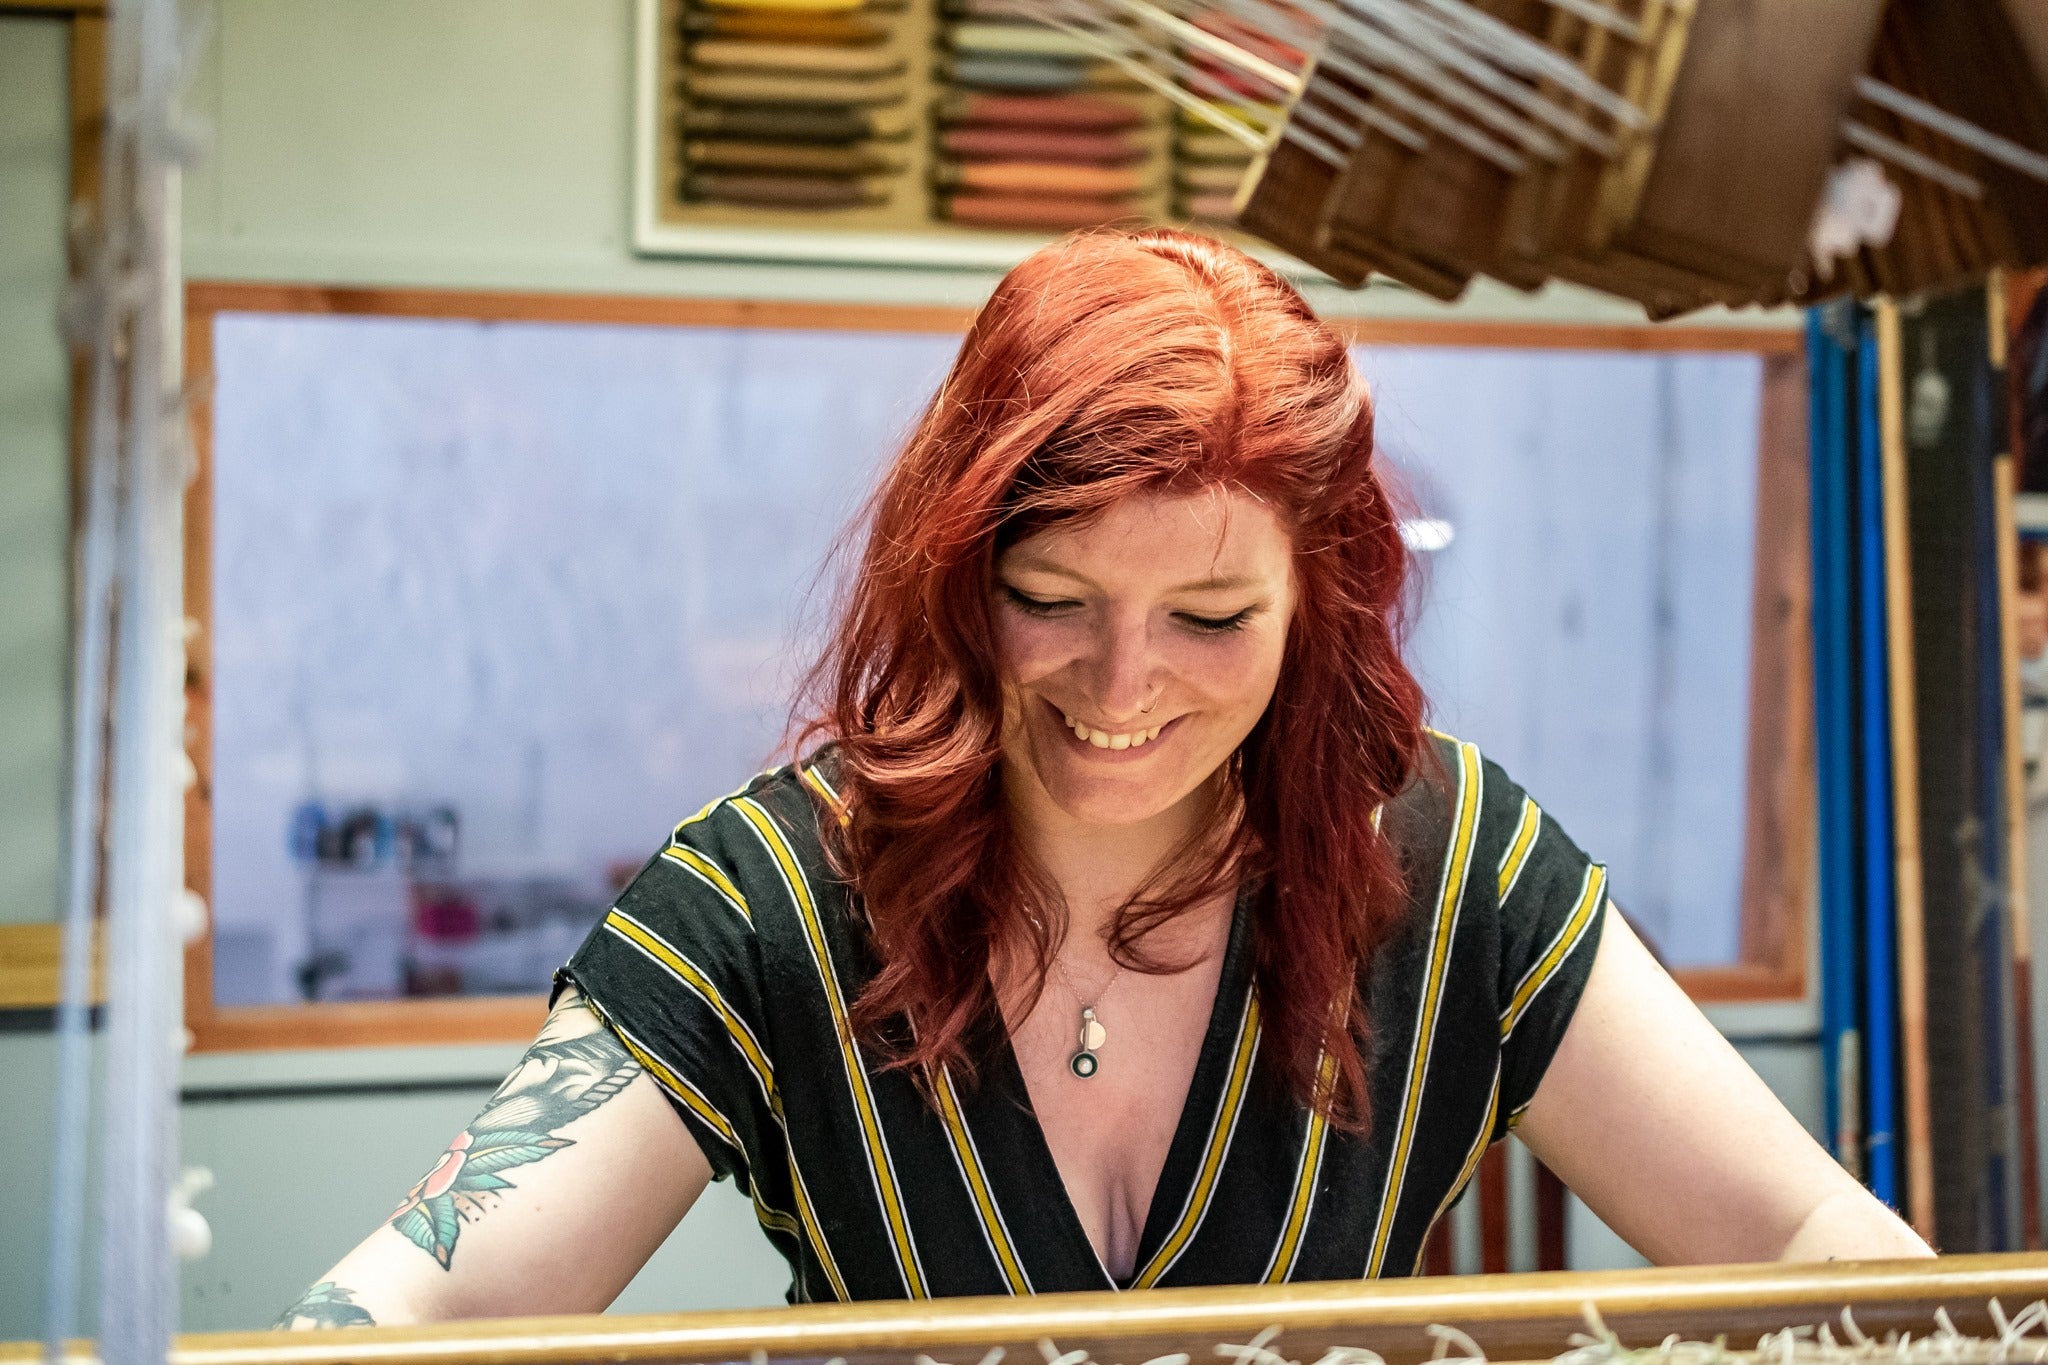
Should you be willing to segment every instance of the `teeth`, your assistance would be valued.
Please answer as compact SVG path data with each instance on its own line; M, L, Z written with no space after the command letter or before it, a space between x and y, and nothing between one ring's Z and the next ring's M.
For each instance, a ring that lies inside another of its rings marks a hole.
M1099 749L1118 750L1139 747L1155 739L1164 725L1156 726L1146 730L1113 734L1091 728L1073 717L1062 712L1063 718L1079 739Z

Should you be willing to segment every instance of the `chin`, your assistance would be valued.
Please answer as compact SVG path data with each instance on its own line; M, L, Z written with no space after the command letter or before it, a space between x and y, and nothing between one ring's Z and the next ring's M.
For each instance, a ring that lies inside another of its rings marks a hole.
M1215 764L1191 773L1184 756L1163 752L1145 762L1104 763L1070 750L1065 729L1050 737L1052 753L1038 747L1032 766L1043 790L1057 808L1075 821L1099 825L1137 825L1169 812L1199 789Z
M1100 825L1136 825L1163 814L1184 798L1185 793L1148 783L1137 784L1091 781L1065 782L1057 780L1047 781L1041 772L1041 780L1054 804L1069 817L1079 822Z

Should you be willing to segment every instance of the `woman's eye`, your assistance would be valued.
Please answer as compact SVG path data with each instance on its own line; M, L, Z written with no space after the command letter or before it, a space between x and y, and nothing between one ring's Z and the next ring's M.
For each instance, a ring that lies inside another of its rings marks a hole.
M1254 615L1256 608L1249 607L1225 617L1209 617L1186 613L1180 613L1180 619L1192 629L1204 633L1222 633L1239 629Z
M1024 593L1015 588L1005 585L1003 589L1005 595L1012 605L1027 614L1039 616L1053 616L1058 615L1081 604L1067 599L1042 599Z

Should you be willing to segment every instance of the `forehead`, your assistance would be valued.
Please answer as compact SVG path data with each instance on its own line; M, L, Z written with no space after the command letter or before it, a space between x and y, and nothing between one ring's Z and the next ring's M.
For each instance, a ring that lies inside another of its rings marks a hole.
M1085 521L1055 525L1018 542L1003 553L1002 564L1007 571L1056 573L1077 577L1099 586L1168 587L1192 586L1219 580L1269 586L1287 581L1291 570L1292 541L1278 516L1265 502L1237 488L1211 487L1193 491L1132 494L1110 505L1102 514Z

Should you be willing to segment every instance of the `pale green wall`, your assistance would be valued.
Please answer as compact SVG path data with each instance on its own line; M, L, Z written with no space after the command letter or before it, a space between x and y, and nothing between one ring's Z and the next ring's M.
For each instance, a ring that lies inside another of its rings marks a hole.
M994 280L974 273L639 260L628 250L630 0L219 0L193 91L194 111L210 134L210 157L186 178L184 264L192 278L551 289L865 301L975 303ZM184 1325L191 1330L259 1326L383 1215L481 1101L517 1049L464 1047L194 1057L186 1066L185 1157L214 1171L219 1185L199 1202L216 1230L215 1252L185 1272ZM24 1081L33 1105L0 1104L0 1140L9 1179L0 1182L0 1340L37 1332L50 1060L46 1036L0 1036L0 1073ZM619 1307L634 1311L777 1302L787 1279L755 1230L745 1201L719 1186L635 1282ZM60 193L61 177L61 61L45 42L27 84L12 78L12 28L0 30L0 147L42 146L27 158ZM1527 299L1503 288L1478 287L1466 314L1627 322L1629 309L1567 289ZM1752 1046L1758 1067L1810 1126L1816 1125L1820 1082L1811 1044ZM51 554L62 547L62 440L26 471L42 502L31 523ZM1310 291L1330 311L1441 313L1403 290L1375 289L1363 295ZM0 614L50 584L51 555L17 568L11 532L0 574ZM1811 1034L1810 1008L1721 1017L1730 1033ZM50 680L61 676L62 638L47 621L17 670ZM1574 1220L1578 1258L1590 1266L1628 1259L1589 1216ZM0 701L0 753L18 732L35 744L57 744L61 710L10 726ZM53 289L62 221L46 202L34 250ZM28 848L46 869L39 907L48 906L56 827L47 823ZM0 785L0 828L32 808ZM0 217L0 263L23 235ZM7 284L13 338L13 269L0 265ZM0 193L0 213L14 214L12 193Z
M52 19L0 18L0 282L0 823L0 924L42 921L56 917L66 713L68 480L68 374L56 331L56 311L63 282L68 164L66 25Z

